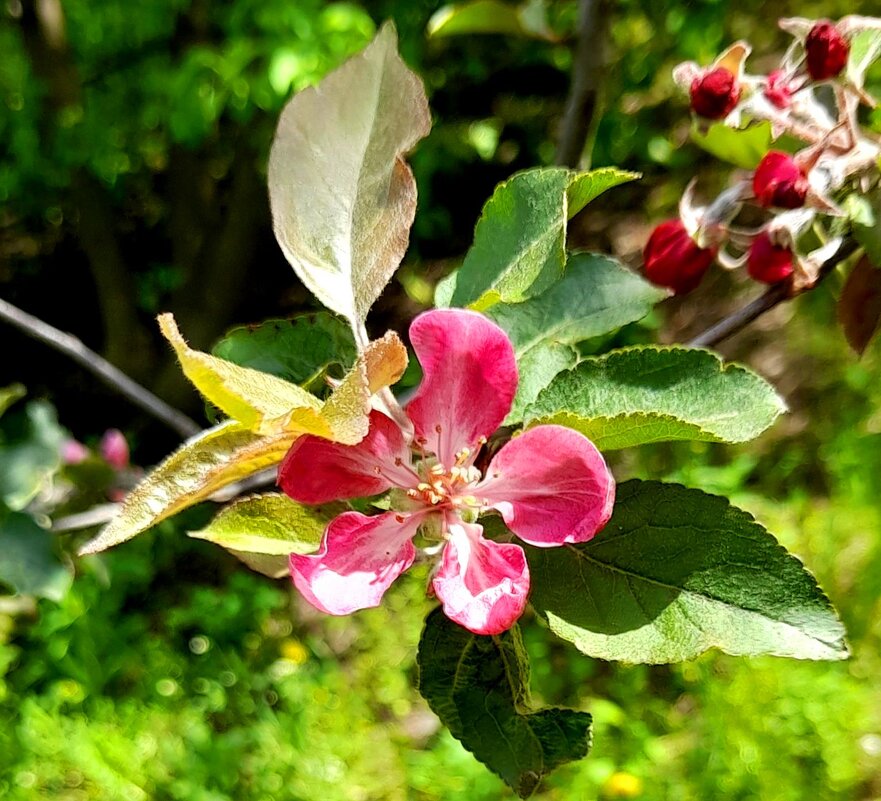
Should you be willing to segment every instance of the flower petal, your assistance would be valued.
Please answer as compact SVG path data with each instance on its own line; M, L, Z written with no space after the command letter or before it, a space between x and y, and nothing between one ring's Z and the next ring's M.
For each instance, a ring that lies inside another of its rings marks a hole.
M441 309L420 314L410 326L410 338L425 377L407 407L407 412L414 424L417 438L425 438L428 450L434 450L441 462L448 467L454 465L456 453L465 447L474 448L480 437L487 437L495 431L510 410L517 385L517 371L513 347L504 331L481 314L461 309Z
M490 463L484 483L475 488L475 495L500 512L509 528L522 539L533 545L545 547L588 541L607 523L612 511L615 494L614 480L602 456L590 440L573 430L558 425L541 425L528 430L505 445Z
M529 588L529 571L523 550L516 544L497 543L483 538L480 524L456 523L450 525L450 538L444 549L441 564L433 580L432 585L448 617L474 633L486 635L498 634L510 628L521 615L525 607Z
M313 606L328 614L344 615L360 609L378 606L384 593L396 578L413 563L416 552L411 540L419 524L419 516L406 517L390 512L370 517L356 512L344 512L327 526L319 552L307 555L290 554L290 571L294 585Z
M367 436L357 445L344 445L310 435L300 436L293 444L279 467L278 484L287 495L300 503L313 504L378 494L394 486L412 487L419 481L406 470L410 463L410 454L399 426L382 413L373 410L370 415L370 426Z

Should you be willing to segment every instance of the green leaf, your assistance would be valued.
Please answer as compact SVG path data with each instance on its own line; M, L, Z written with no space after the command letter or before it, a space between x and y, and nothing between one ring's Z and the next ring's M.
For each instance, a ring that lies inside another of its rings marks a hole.
M331 365L339 365L347 370L354 363L357 354L351 332L345 322L332 314L322 313L303 315L287 320L268 320L258 325L235 328L215 344L212 355L242 366L252 368L309 388L317 388Z
M744 129L734 129L721 122L713 123L704 134L696 124L691 129L691 138L696 144L709 153L722 160L744 169L753 170L772 147L773 140L771 122L764 121L752 125Z
M452 733L475 757L503 779L523 799L533 792L543 777L559 765L585 757L591 745L591 718L588 714L567 709L549 708L534 710L530 709L528 662L518 627L497 636L478 636L450 621L440 609L435 609L427 618L418 649L419 689L431 708Z
M16 383L0 389L0 417L18 400L25 396L26 391L23 385Z
M11 513L0 519L0 582L10 585L17 593L47 598L58 602L64 597L72 582L71 572L59 561L53 550L54 536L42 528L28 515L21 513Z
M739 365L725 364L712 352L696 349L645 346L617 350L601 357L585 359L574 368L558 375L526 411L525 418L529 424L554 423L568 426L586 435L603 451L662 441L691 440L735 443L753 439L769 427L786 406L772 387L756 374Z
M42 401L32 401L21 410L4 417L0 439L0 500L10 508L17 511L25 508L60 466L60 449L65 434L58 424L55 411L51 405Z
M722 498L673 484L634 480L619 485L613 517L603 530L587 544L545 549L526 547L530 568L532 606L556 634L594 658L644 663L666 663L692 658L713 646L733 655L770 655L819 660L843 659L848 656L844 629L825 595L798 559L787 553L753 517Z
M518 359L541 342L554 342L573 345L595 336L606 334L645 316L655 304L668 297L669 292L651 284L610 257L588 253L577 253L570 256L563 278L538 296L517 304L498 303L487 311L487 316L503 328L512 340Z
M668 292L650 284L609 257L586 253L571 254L563 278L540 295L518 304L495 304L486 314L506 331L514 344L520 376L517 395L506 425L520 421L526 408L559 372L574 366L577 360L577 352L570 346L587 339L605 334L645 316L654 305L668 296Z
M522 421L527 409L559 373L575 366L578 361L579 355L576 349L568 345L543 339L518 357L517 365L519 376L516 395L513 401L511 410L504 421L504 425L513 425Z
M847 77L854 85L860 89L864 87L866 73L871 65L881 54L881 30L875 29L868 29L857 32L849 39L850 49L846 73Z
M572 219L586 207L589 203L608 190L622 184L639 179L642 174L613 167L606 167L578 173L571 173L571 179L567 187L567 211L568 219Z
M566 222L590 201L609 188L634 179L638 175L610 168L580 174L561 168L541 168L521 172L499 185L485 206L475 229L474 242L455 278L448 278L441 296L454 306L468 306L482 311L499 302L518 303L545 290L562 276L565 264Z
M847 216L854 237L864 249L868 258L874 266L881 267L881 207L881 198L877 192L870 195L865 195L853 192L842 201L841 205Z
M342 510L335 506L304 506L279 493L267 493L238 500L224 509L203 529L189 532L189 536L209 541L233 551L269 555L307 554L318 549L326 525Z
M269 158L268 179L274 229L281 248L300 279L324 305L348 319L356 329L361 327L368 311L397 268L405 252L416 206L416 188L413 176L403 157L430 130L430 116L424 89L418 77L404 64L397 52L397 37L393 25L385 24L369 46L314 86L295 95L282 112Z
M442 7L432 15L427 27L428 35L434 38L458 35L481 34L499 34L529 37L550 40L555 38L547 24L544 2L532 0L519 6L497 0L474 0L458 5L448 5Z

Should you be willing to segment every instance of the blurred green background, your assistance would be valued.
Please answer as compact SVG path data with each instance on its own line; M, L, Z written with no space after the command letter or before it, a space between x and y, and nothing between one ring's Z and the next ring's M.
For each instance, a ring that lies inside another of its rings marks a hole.
M429 39L425 30L438 2L321 3L314 0L38 0L8 0L0 10L0 296L76 335L171 402L204 420L204 409L180 377L152 323L157 311L173 310L192 345L205 349L230 326L314 308L271 238L264 163L275 120L285 99L364 46L383 18L397 21L404 56L426 81L435 120L433 132L412 157L421 199L408 257L369 321L374 330L401 329L467 247L480 209L496 183L520 168L551 163L568 83L577 6L572 2L544 3L557 42L487 35ZM213 511L201 508L103 556L79 561L71 588L65 573L47 575L42 600L0 596L0 797L6 799L240 801L480 800L508 797L504 787L441 729L413 689L415 647L425 610L424 575L412 574L392 588L383 607L340 620L321 617L299 603L286 585L250 573L220 549L184 537ZM615 456L615 475L665 478L727 495L759 518L810 566L846 620L855 657L845 664L815 664L710 655L672 667L632 667L592 662L526 619L536 697L589 710L596 720L595 747L589 759L555 772L538 797L545 799L881 799L881 359L877 342L861 360L850 353L835 325L835 275L819 291L771 314L721 348L769 377L788 400L792 413L755 444L741 448L701 445L654 446ZM872 13L871 2L802 2L622 0L608 3L607 69L591 161L641 170L645 180L606 195L575 222L574 240L635 264L652 222L672 213L682 189L696 173L707 196L727 182L730 170L688 144L688 114L669 71L684 58L706 63L736 37L754 43L756 71L770 68L787 44L775 17ZM19 381L29 392L0 419L0 466L29 464L42 490L25 498L38 513L73 486L68 512L113 497L115 476L94 460L58 472L57 445L70 434L92 446L108 426L127 432L136 464L150 465L177 445L174 436L55 353L4 326L0 388ZM623 333L622 339L684 340L757 291L716 271L695 295L665 304L652 319ZM75 536L46 539L44 558L71 553ZM5 535L22 518L0 510Z

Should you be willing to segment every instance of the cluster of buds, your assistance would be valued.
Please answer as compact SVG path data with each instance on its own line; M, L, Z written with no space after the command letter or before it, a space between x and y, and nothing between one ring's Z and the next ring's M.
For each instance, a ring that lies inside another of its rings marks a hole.
M857 114L860 104L876 105L863 86L865 71L881 50L881 19L848 16L835 23L826 20L782 19L779 25L795 38L778 67L766 75L749 75L744 68L751 49L745 42L735 43L707 68L688 61L674 69L674 80L688 92L699 132L716 123L739 131L755 124L770 125L772 138L784 145L765 154L751 175L741 176L709 205L699 206L693 200L693 182L681 200L679 218L661 223L651 234L644 251L645 276L679 294L694 290L714 261L729 269L746 266L750 278L768 285L789 281L794 294L816 284L823 264L837 249L845 226L832 221L846 219L844 200L853 192L865 193L879 184L880 139L858 126ZM745 228L737 222L746 204L760 209L763 221L759 227Z

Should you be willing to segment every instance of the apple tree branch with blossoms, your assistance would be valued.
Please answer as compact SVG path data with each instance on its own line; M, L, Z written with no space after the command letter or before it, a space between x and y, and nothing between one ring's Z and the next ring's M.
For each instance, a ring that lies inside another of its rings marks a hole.
M187 441L132 489L117 516L80 550L85 555L124 543L172 515L266 469L277 470L278 490L235 499L193 536L216 543L270 578L288 577L306 601L328 615L346 615L381 604L387 588L415 563L428 571L426 590L439 604L427 617L419 646L419 690L438 717L472 754L525 799L554 767L588 755L592 717L581 710L535 707L529 696L529 665L517 622L528 609L556 636L593 659L658 664L690 659L713 647L732 654L835 661L849 656L843 625L811 573L758 522L724 498L675 484L634 479L617 484L602 453L663 441L747 442L767 430L786 407L772 386L755 373L699 347L646 345L585 357L578 345L641 319L671 293L693 290L713 261L772 286L774 303L808 290L846 258L878 274L878 243L871 237L880 145L858 127L858 105L869 102L861 78L881 46L881 21L850 17L837 23L784 20L796 39L780 69L765 77L745 74L746 45L738 42L708 68L686 63L675 74L691 95L698 141L753 171L704 207L686 193L679 219L660 224L645 247L645 279L607 256L567 249L567 222L600 195L639 176L610 167L583 172L557 167L526 170L500 184L484 207L462 266L437 286L436 307L414 317L407 339L423 376L415 391L396 391L411 356L396 332L370 337L366 316L404 257L418 198L406 156L431 129L423 83L400 59L394 27L386 24L366 50L290 101L280 118L268 165L274 232L295 273L329 312L232 331L210 354L191 350L170 313L158 320L187 377L224 420ZM737 218L749 204L766 216L760 227L748 228ZM331 363L347 366L342 379L326 378ZM277 370L280 352L295 369Z

